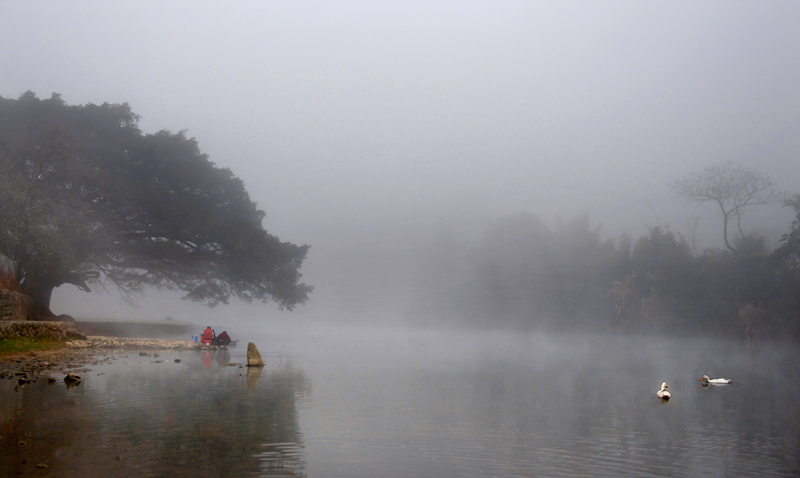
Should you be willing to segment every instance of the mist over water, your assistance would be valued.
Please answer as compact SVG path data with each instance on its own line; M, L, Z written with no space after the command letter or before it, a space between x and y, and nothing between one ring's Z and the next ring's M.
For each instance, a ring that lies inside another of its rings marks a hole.
M206 476L323 476L327 477L524 476L795 476L797 470L798 442L797 368L800 352L795 346L761 346L726 340L457 331L438 329L410 329L392 326L308 324L250 329L246 339L257 341L267 364L264 370L225 365L244 361L244 347L215 352L167 353L156 359L134 355L90 366L81 385L69 391L61 382L49 387L40 381L13 392L13 383L2 381L3 441L0 460L7 470L24 471L19 458L50 462L58 476L76 476L88 470L147 476L195 476L201 468ZM700 375L728 375L736 382L728 387L701 386ZM674 397L665 403L654 395L663 380L668 382ZM30 434L31 446L21 447L15 443ZM232 327L228 332L237 339L244 333Z
M38 461L52 465L43 475L226 476L390 477L553 476L797 476L800 472L799 350L786 339L796 332L796 283L764 280L775 267L768 257L791 227L793 211L776 203L747 209L741 228L757 247L743 260L723 248L721 218L714 204L692 204L675 197L666 182L728 161L768 175L779 192L798 193L800 137L800 2L521 2L275 3L257 2L176 4L144 0L133 3L7 2L1 6L0 96L14 99L29 89L43 99L58 92L67 104L129 103L144 134L186 130L212 162L241 178L251 199L266 212L263 227L283 241L312 246L300 270L303 282L316 287L308 303L290 312L269 304L235 302L214 308L183 300L178 291L146 289L131 308L109 283L86 294L68 283L54 290L50 309L80 319L183 321L224 331L242 342L237 350L141 358L98 359L77 389L37 382L15 391L12 381L0 381L0 469L26 475ZM246 342L256 342L268 366L259 372L226 364L243 362ZM701 387L701 374L734 378L730 387ZM654 397L664 380L674 395L667 404ZM765 302L773 305L771 321L756 324Z

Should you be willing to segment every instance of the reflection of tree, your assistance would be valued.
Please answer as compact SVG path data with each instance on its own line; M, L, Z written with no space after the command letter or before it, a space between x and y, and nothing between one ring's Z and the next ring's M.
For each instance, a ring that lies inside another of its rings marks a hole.
M295 465L299 462L300 436L295 407L295 392L305 384L302 372L287 367L273 371L265 371L259 381L262 386L248 393L240 375L236 372L232 380L216 378L206 383L201 379L193 381L192 386L179 388L160 411L165 420L174 420L174 425L165 428L159 440L144 434L142 436L154 453L160 456L153 465L166 467L172 476L197 476L198 470L218 476L240 476L247 473L259 473L264 466L269 470L283 467L285 461L290 461ZM271 456L271 461L264 464L259 457L267 443L292 443L297 445L292 456ZM135 414L129 419L138 420Z
M42 380L23 386L17 391L13 390L16 381L2 380L0 384L0 442L0 468L6 476L21 476L42 470L36 468L40 462L51 466L58 451L68 449L77 450L83 447L81 434L92 428L94 420L84 401L75 399L73 393L62 383L55 385L45 385Z
M248 388L244 370L237 367L215 367L209 370L198 364L171 369L177 373L152 370L147 374L126 370L122 375L107 377L106 390L90 390L86 385L70 392L60 385L47 388L38 383L23 390L25 417L13 422L20 436L34 429L36 457L29 461L49 462L53 472L66 475L111 474L146 476L190 476L303 475L303 449L297 414L295 398L309 392L304 373L288 365L273 370L265 369ZM17 451L7 448L8 440L3 440L2 465L11 465ZM5 426L3 436L10 436Z

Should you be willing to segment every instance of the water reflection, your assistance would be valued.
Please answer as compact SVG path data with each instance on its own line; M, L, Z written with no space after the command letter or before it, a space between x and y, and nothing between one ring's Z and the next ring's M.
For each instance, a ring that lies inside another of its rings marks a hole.
M14 392L15 381L0 382L0 470L26 474L40 461L51 466L35 472L53 476L109 475L132 476L262 476L367 477L674 476L730 477L797 476L800 472L800 403L796 399L800 377L800 350L795 346L772 344L747 348L738 342L637 337L555 337L532 334L470 333L437 334L396 329L355 329L339 326L287 333L272 328L256 339L272 352L264 368L243 368L245 350L199 352L177 356L97 358L77 389L68 390L61 379L54 385L31 383ZM697 378L707 370L735 378L735 384L724 387L698 387ZM668 382L672 398L663 403L654 393L662 382Z
M797 349L776 347L774 357L768 348L753 357L743 357L741 344L677 339L594 337L540 337L528 335L487 334L413 337L370 336L374 343L334 336L326 337L330 347L349 352L335 355L323 346L314 358L319 364L308 369L314 384L313 406L304 407L301 415L305 437L308 476L342 477L511 476L796 476L800 444L800 406L786 402L798 389ZM697 369L713 366L742 379L742 387L709 390L696 387ZM672 399L665 404L654 394L664 380L669 383Z
M183 354L157 361L147 358L121 358L93 366L79 387L68 389L63 381L51 386L40 380L14 392L12 382L4 380L0 384L0 468L14 474L38 473L44 476L267 476L285 475L304 476L304 450L297 416L296 397L309 393L304 371L287 364L268 369L249 370L235 366L224 366L231 361L230 353L211 352L211 362L203 351L195 360ZM48 468L35 468L41 463Z
M263 367L248 367L246 375L247 379L247 387L248 391L252 392L254 390L263 370Z
M230 362L231 360L229 351L226 349L216 350L216 360L219 365L224 366Z

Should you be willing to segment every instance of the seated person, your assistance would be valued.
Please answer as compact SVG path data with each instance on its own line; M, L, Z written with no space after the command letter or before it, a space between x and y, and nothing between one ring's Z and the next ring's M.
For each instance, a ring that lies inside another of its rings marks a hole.
M222 346L226 346L230 344L231 343L231 339L225 330L220 335L216 337L215 344L215 345Z
M201 338L201 340L202 344L207 345L211 345L214 340L216 336L216 335L213 329L209 326L203 331Z

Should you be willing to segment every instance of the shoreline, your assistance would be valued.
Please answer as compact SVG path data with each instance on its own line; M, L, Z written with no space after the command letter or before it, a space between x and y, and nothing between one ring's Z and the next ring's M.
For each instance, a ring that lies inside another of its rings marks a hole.
M87 336L86 339L78 339L66 341L64 348L76 350L87 349L130 349L137 348L149 350L189 350L198 348L198 344L190 340L163 339L155 338L123 337L117 336Z
M186 340L174 340L150 338L129 338L106 336L87 336L87 339L70 340L66 341L63 347L45 350L22 352L15 354L11 354L0 357L0 378L18 378L22 381L34 381L39 378L45 378L48 374L59 373L66 374L82 372L87 362L93 361L95 355L110 355L136 353L157 356L157 351L183 351L200 350L199 344Z

